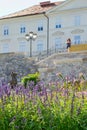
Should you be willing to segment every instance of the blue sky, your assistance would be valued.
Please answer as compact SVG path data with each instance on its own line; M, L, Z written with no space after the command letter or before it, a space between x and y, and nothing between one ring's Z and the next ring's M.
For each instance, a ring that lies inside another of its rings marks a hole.
M48 1L50 0L46 0L0 0L1 1L0 4L0 17L3 16L7 15L11 13L13 13L20 10L24 9L33 5L39 4L41 2ZM51 0L49 1L54 2L59 1L64 1L62 0Z

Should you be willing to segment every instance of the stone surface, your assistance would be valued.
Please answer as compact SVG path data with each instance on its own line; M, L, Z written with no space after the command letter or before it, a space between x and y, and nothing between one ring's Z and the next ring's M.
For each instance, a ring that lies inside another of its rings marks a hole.
M57 80L58 77L56 75L57 73L61 73L65 76L70 76L68 75L72 74L76 77L80 76L79 75L79 73L83 73L83 74L87 80L87 52L81 52L79 53L68 53L56 54L49 57L44 60L41 61L36 64L38 64L38 68L41 74L41 79L45 80L46 82L53 81ZM42 68L44 69L41 69Z
M11 78L11 73L12 71L17 73L17 81L20 82L21 78L26 75L30 73L36 73L34 72L39 71L41 76L41 79L48 83L50 81L56 81L58 77L57 76L56 74L58 73L62 73L64 76L72 74L77 77L80 74L78 73L83 73L86 79L87 77L87 52L83 52L81 53L61 53L53 54L53 55L48 57L44 59L39 61L35 61L34 58L31 58L27 57L23 54L17 54L13 53L7 54L0 54L0 79L4 81L5 80L6 82L10 82ZM0 84L2 84L1 81Z
M36 72L37 69L35 65L33 65L34 62L35 61L29 58L25 57L25 55L19 53L15 54L16 53L11 53L9 54L0 54L0 79L2 79L2 76L4 78L6 82L9 82L11 79L11 73L12 71L17 73L17 79L20 83L21 77L22 77L30 73L32 73Z

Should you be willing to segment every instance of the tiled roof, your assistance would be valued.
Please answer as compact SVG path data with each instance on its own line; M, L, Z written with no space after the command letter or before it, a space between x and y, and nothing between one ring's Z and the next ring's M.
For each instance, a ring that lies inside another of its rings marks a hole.
M56 6L59 5L65 1L57 1L59 2L55 2L45 5L47 4L44 4L44 5L40 3L39 5L35 5L33 6L20 11L7 15L1 18L0 19L6 19L11 18L24 16L31 15L39 14L43 13ZM42 2L45 3L46 3L47 2Z

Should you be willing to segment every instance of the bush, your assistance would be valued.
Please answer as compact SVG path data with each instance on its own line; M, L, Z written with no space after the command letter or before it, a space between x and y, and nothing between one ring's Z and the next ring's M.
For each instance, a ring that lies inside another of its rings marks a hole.
M28 74L28 75L23 77L22 80L21 80L24 86L27 87L27 84L31 82L32 81L33 81L35 86L39 80L39 76L41 75L37 72L33 74Z

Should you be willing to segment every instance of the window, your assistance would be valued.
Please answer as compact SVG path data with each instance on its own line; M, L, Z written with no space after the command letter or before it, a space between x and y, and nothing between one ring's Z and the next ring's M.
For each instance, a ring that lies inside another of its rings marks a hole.
M38 27L38 31L43 31L43 27Z
M76 44L80 44L81 39L79 35L75 36L74 37L74 43Z
M55 41L55 49L61 48L62 47L61 44L61 38L56 38Z
M8 53L9 51L9 44L8 43L4 43L3 46L3 50L2 48L3 53Z
M43 31L43 25L42 20L40 23L39 21L38 27L38 31Z
M75 16L75 26L79 26L80 24L80 16Z
M61 24L56 24L56 28L61 28Z
M57 28L61 28L61 19L59 17L56 21L55 27Z
M21 52L25 52L26 50L26 42L20 42L19 45L19 51Z
M38 53L39 52L43 51L43 42L42 41L38 41L37 48Z
M4 36L8 35L9 33L8 27L4 27L4 31L3 32Z
M25 26L21 26L20 29L20 33L25 33L26 31L26 27Z

